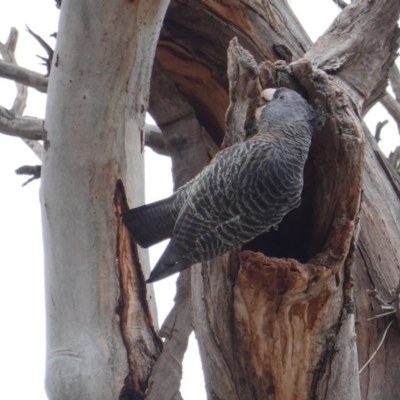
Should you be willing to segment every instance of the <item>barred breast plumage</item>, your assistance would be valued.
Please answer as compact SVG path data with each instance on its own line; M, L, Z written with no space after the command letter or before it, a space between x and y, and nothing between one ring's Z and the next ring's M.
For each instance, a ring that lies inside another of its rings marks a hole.
M195 263L213 258L226 252L236 245L241 244L278 225L285 215L300 204L303 181L303 171L311 140L313 112L309 104L297 93L288 89L268 89L262 92L261 99L264 103L257 110L256 116L259 121L258 133L246 142L236 144L218 153L209 165L191 181L182 187L170 198L131 210L123 215L123 219L134 240L142 246L147 247L169 237L171 241L150 275L148 282L153 282L189 267Z

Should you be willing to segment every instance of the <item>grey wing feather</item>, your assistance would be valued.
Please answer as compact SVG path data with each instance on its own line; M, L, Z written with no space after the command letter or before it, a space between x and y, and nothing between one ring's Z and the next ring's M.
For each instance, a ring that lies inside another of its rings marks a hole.
M284 215L299 204L302 184L302 168L299 173L282 161L283 155L268 142L250 141L235 145L220 153L218 159L208 167L206 172L193 183L190 194L179 215L174 230L174 236L179 244L178 249L182 257L191 261L192 263L211 258L224 253L235 245L249 240L279 223Z

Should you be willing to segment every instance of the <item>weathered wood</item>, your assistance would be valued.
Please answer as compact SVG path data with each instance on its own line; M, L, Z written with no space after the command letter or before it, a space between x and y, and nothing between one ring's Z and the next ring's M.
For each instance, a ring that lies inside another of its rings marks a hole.
M342 11L328 30L317 41L305 55L317 67L340 78L343 84L348 85L353 100L361 110L366 110L384 95L387 84L387 77L390 69L396 57L397 41L399 37L399 31L397 27L397 23L399 12L399 5L397 1L385 0L377 2L373 1L355 0ZM372 77L372 82L364 77Z
M255 121L255 111L261 90L261 86L259 80L259 71L258 66L251 54L239 45L236 36L230 43L228 50L227 72L230 86L229 90L230 98L230 104L226 113L226 131L222 145L222 148L228 147L235 143L244 141L251 134L252 130L256 130Z
M43 77L43 75L33 71L31 71L17 65L14 65L4 61L0 60L0 77L13 80L24 85L32 87L45 94L47 90L48 78Z
M180 388L182 376L182 366L183 358L187 348L189 337L193 330L192 321L192 309L191 294L190 271L186 270L181 273L177 281L177 292L174 301L174 306L168 315L160 330L159 335L165 339L163 350L154 366L149 382L149 388L146 394L146 400L182 400L180 392Z
M168 2L162 0L112 1L72 0L63 3L48 91L45 153L42 172L42 210L45 263L47 321L47 350L46 389L50 400L115 399L144 398L151 370L161 349L161 342L154 330L147 301L142 266L146 272L146 253L136 248L121 220L120 214L127 209L127 196L131 207L143 203L143 164L142 143L152 64L159 31Z
M359 208L362 171L371 168L383 171L378 155L368 150L363 170L363 137L359 116L382 95L390 66L395 57L399 8L398 1L369 2L353 1L333 24L324 37L313 47L284 1L264 3L245 1L222 1L174 2L167 14L157 53L157 59L192 105L216 142L221 143L223 131L222 111L210 104L217 102L221 105L229 84L224 71L226 64L222 49L234 35L257 61L296 60L307 50L306 59L291 66L280 62L259 66L261 84L294 87L308 97L317 111L317 128L305 174L305 186L302 206L282 221L281 228L245 246L246 250L262 251L264 255L244 252L239 260L237 250L204 265L202 269L192 268L192 290L195 330L199 341L209 397L225 399L350 398L365 398L371 384L369 376L363 374L359 385L356 357L358 352L361 361L377 347L380 337L367 334L366 315L372 300L365 295L366 280L353 292L353 281L357 281L358 268L367 269L359 255L359 245L365 243L364 263L372 254L379 260L379 248L369 240L376 234L382 238L389 233L396 243L400 233L398 215L392 211L388 201L381 216L380 230L375 229L378 217L370 218L375 224L368 227L360 226L360 241L356 247L358 219L363 220L369 211L368 193L365 189L363 207ZM381 181L381 200L392 192L390 179ZM387 260L392 266L400 265L397 253L392 246L387 255ZM366 336L355 342L355 303L357 307L357 330L362 325ZM395 375L398 357L386 353L384 366L391 365ZM398 395L393 379L383 393L390 399ZM366 172L363 185L374 186L376 178ZM398 282L398 272L389 273L391 282ZM370 239L363 235L364 229L370 229ZM310 64L326 71L329 75L312 68ZM373 375L375 371L373 362L368 367ZM279 259L269 258L265 255L278 255ZM298 260L285 262L282 257ZM400 347L396 341L393 348Z
M347 104L345 96L324 74L314 70L307 64L297 64L295 73L306 87L317 80L318 84L310 94L313 105L324 104L323 109L318 110L317 116L318 120L310 162L312 174L307 179L314 179L313 194L302 194L313 199L313 219L305 222L313 225L313 233L308 244L311 259L304 265L295 260L286 261L248 252L242 253L239 272L235 274L235 264L228 266L230 279L234 280L234 292L230 281L226 281L226 270L222 273L226 286L224 302L218 299L222 284L202 289L198 282L198 272L193 272L196 280L195 324L201 346L206 350L204 343L234 343L234 345L214 348L212 353L219 353L222 360L229 360L229 352L234 351L235 359L227 371L207 352L206 362L209 375L210 392L221 398L257 399L267 398L288 399L293 398L306 399L320 396L330 386L340 386L343 393L351 393L359 399L358 379L347 380L348 376L358 377L354 357L349 357L347 366L338 362L330 347L335 345L342 355L352 349L353 356L357 352L349 322L354 318L345 311L349 300L342 298L345 283L343 266L349 254L358 216L361 186L361 175L363 155L362 135L357 116ZM221 281L221 259L211 268L203 269L202 273L208 282ZM222 325L210 317L218 314L227 315L225 329L215 330L214 324ZM325 179L328 173L340 157L341 167L333 179ZM235 124L240 133L247 115L242 114L241 123L237 114ZM267 248L258 247L265 254L273 256L277 254L273 247ZM242 383L234 388L219 384L230 380ZM274 234L263 234L263 241L274 243ZM207 304L197 300L208 296L214 300ZM293 230L296 220L292 218L289 226ZM349 374L341 373L344 367ZM303 200L303 208L308 205Z
M44 121L38 118L32 117L19 117L15 115L6 109L0 106L0 131L5 134L30 140L42 140L45 136Z
M196 1L190 0L181 1L173 0L167 12L157 49L156 57L163 69L168 72L173 80L195 109L200 122L218 145L222 143L225 131L225 113L229 103L226 70L227 61L226 50L231 39L237 35L240 44L251 53L258 63L266 59L276 61L284 56L287 61L298 59L310 46L311 42L291 11L286 1L274 0L263 3L252 0L225 0L221 1L207 0Z
M285 1L223 0L173 1L165 19L156 55L159 65L154 68L150 108L163 133L173 161L176 188L193 176L208 162L228 131L226 145L244 139L260 78L260 85L294 87L307 97L316 110L316 130L306 170L302 206L282 221L281 228L200 267L193 267L182 277L175 307L162 330L168 341L160 358L160 342L152 327L140 262L146 264L146 254L132 245L118 215L127 208L123 181L132 207L143 201L141 153L145 135L143 130L154 46L167 1L101 2L71 0L63 4L55 58L50 81L42 201L45 247L48 320L48 364L47 387L51 399L102 398L106 399L157 398L180 399L178 388L181 362L193 321L201 352L209 397L217 399L323 399L396 398L400 341L390 341L390 352L379 354L359 383L356 358L363 364L379 342L382 321L364 322L374 303L364 290L374 285L386 300L398 281L400 223L398 178L368 141L364 172L364 201L360 210L361 176L363 169L363 137L359 116L382 95L388 71L397 50L399 3L395 0L377 2L354 0L326 33L313 47ZM238 56L230 65L230 97L228 91L226 47L234 35L254 58L244 70ZM172 358L179 364L169 372L165 368ZM76 55L90 53L97 63ZM356 310L358 339L354 338ZM150 391L145 394L151 371ZM356 244L358 221L361 233ZM162 381L172 376L172 385ZM212 137L215 145L210 147L208 137ZM191 287L185 282L191 273Z
M393 300L392 290L397 288L399 277L398 267L400 258L398 240L400 236L400 179L398 174L389 164L385 157L378 148L367 128L364 127L368 144L366 152L366 161L364 169L363 197L359 238L353 270L357 317L357 339L360 368L365 364L380 342L383 332L391 318L390 316L368 322L367 319L383 312L381 307L367 294L367 290L376 289L382 298L388 302ZM360 377L361 386L363 399L396 399L396 391L398 387L398 360L400 360L400 346L397 329L392 327L389 332L384 346Z
M169 73L163 70L159 63L155 61L152 77L149 110L163 134L166 147L171 157L174 186L175 190L198 174L210 161L213 155L210 151L207 139L208 133L198 120L195 111L188 101L181 93L171 78Z
M192 107L176 86L167 72L156 62L154 66L151 85L149 111L160 127L165 140L166 147L171 157L175 189L179 187L197 175L216 153L218 147L210 138L204 127L200 124ZM167 317L160 331L160 335L165 339L164 350L158 359L153 371L147 396L149 400L157 400L161 398L167 400L177 400L181 398L179 390L182 373L182 365L183 357L187 347L189 336L193 330L191 293L190 270L183 271L177 281L177 292L174 306Z

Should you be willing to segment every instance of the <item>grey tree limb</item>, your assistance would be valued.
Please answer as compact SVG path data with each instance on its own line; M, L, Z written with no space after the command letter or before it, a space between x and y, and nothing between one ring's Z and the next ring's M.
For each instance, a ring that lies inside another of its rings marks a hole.
M32 117L17 117L12 114L8 110L3 107L0 107L0 132L8 135L30 140L44 140L44 121L38 118Z
M37 140L33 140L23 136L26 135L26 120L22 120L22 124L13 125L13 124L8 123L7 117L2 119L3 125L3 133L16 134L21 137L25 144L36 154L39 159L42 159L43 147ZM18 37L18 32L14 27L10 31L9 37L5 45L0 42L0 53L5 61L0 61L0 72L2 66L6 65L8 67L15 68L19 68L16 61L15 53ZM22 118L22 115L26 107L28 92L26 85L15 80L17 90L17 94L12 107L10 111L10 115ZM20 125L21 132L18 127ZM32 132L28 133L32 135ZM37 121L32 122L36 123Z
M188 345L188 339L193 329L192 324L192 312L190 270L185 270L179 276L177 282L177 290L173 307L162 326L159 335L165 339L163 350L154 366L149 382L149 388L146 394L146 400L178 400L182 399L180 392L180 387L182 376L182 361Z
M165 142L161 130L155 125L147 124L146 122L145 127L145 145L151 148L155 152L161 155L169 156L168 150L166 149Z
M13 80L26 86L34 88L43 93L47 92L48 79L42 75L38 73L19 66L11 64L8 62L0 60L0 77L8 79Z

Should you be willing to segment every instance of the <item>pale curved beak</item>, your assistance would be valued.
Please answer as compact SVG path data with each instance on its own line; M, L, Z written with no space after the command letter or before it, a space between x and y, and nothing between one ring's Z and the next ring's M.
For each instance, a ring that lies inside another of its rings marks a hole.
M260 121L262 111L266 104L264 103L271 101L277 89L271 88L270 88L263 90L260 94L260 100L255 112L255 117L257 121Z
M268 102L272 100L275 93L277 89L272 88L268 88L268 89L263 90L260 95L262 99L263 99Z

